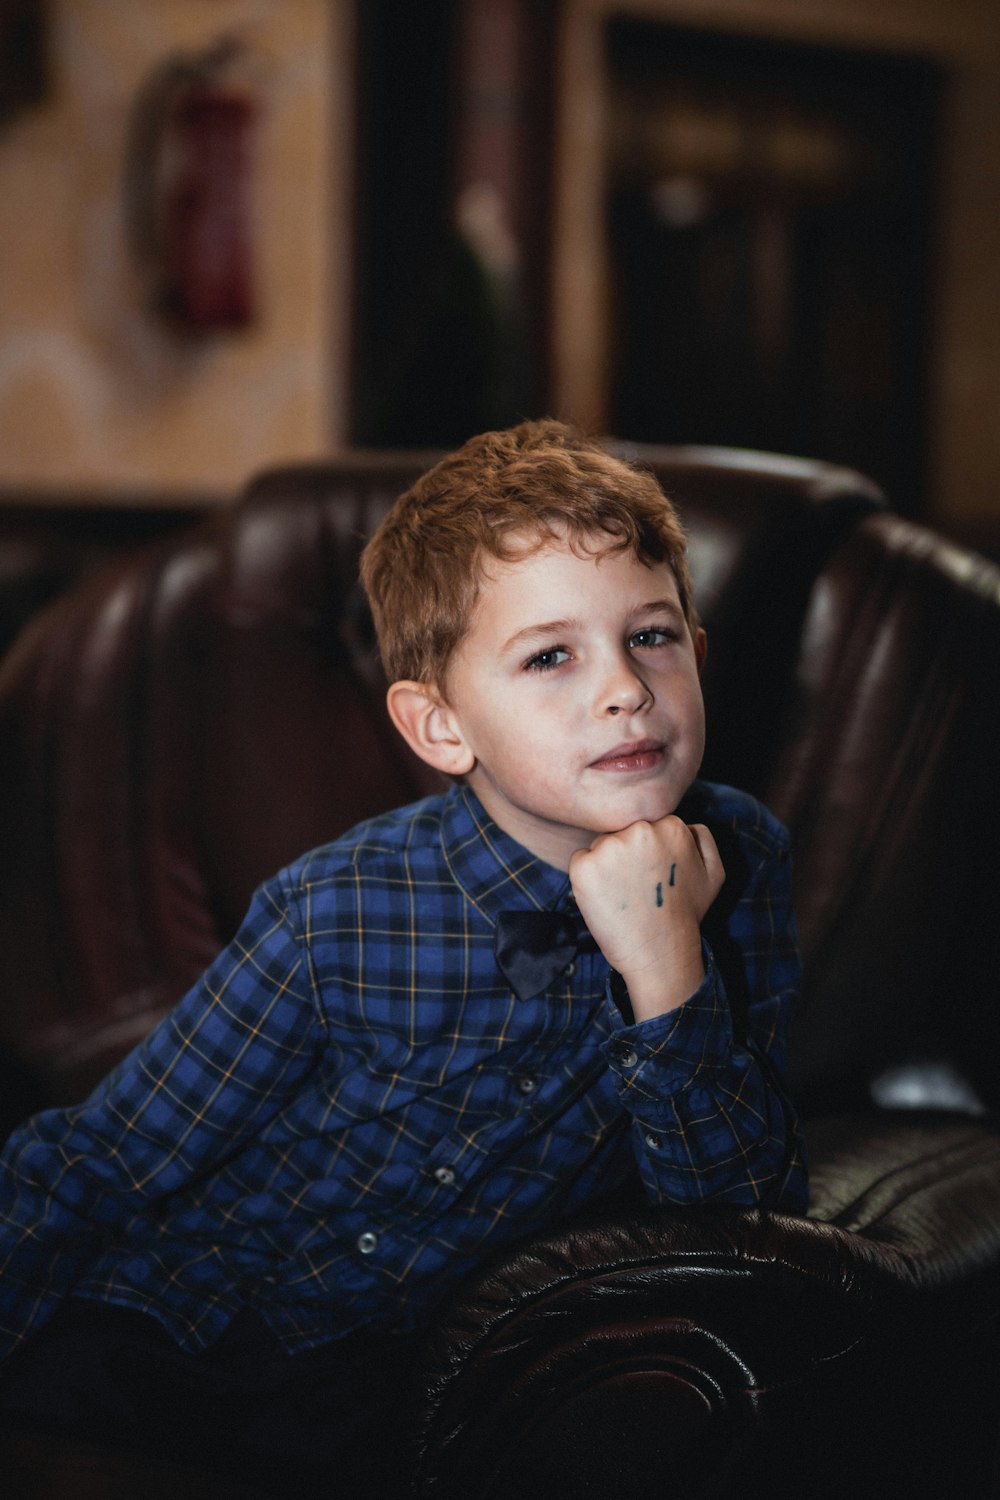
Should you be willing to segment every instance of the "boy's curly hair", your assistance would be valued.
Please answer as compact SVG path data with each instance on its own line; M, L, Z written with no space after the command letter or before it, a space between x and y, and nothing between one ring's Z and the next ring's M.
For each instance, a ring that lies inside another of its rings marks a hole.
M384 668L391 681L407 679L443 687L450 658L470 627L488 558L510 561L534 551L552 539L567 539L573 549L588 556L628 550L645 565L667 562L674 573L680 602L693 636L697 626L684 532L673 507L652 475L610 455L602 446L561 422L546 419L476 436L435 465L398 499L361 554L361 577L371 605Z

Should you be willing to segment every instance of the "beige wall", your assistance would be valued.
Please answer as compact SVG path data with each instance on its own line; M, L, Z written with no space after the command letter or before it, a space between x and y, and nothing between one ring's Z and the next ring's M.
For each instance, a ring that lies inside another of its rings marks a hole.
M0 132L0 485L43 488L229 491L264 463L328 452L344 408L342 384L343 307L332 291L346 280L346 214L338 214L348 156L349 6L326 0L51 0L52 86L46 101ZM124 245L120 180L128 111L150 70L177 52L196 53L234 27L248 43L243 75L251 77L261 102L254 209L258 317L250 330L184 341L147 311Z
M1000 3L996 0L778 0L566 0L562 32L557 154L553 341L557 408L598 429L604 424L607 277L603 251L601 163L605 108L601 28L609 13L622 12L729 30L762 32L807 41L917 53L941 62L947 73L945 137L940 168L940 211L936 228L938 276L929 442L932 467L930 493L933 516L960 529L1000 517Z

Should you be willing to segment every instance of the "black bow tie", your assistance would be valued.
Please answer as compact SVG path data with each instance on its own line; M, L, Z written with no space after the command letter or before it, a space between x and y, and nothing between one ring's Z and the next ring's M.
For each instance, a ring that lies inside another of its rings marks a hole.
M520 1001L532 998L548 988L580 952L596 951L597 945L577 912L563 913L528 910L501 912L497 920L495 940L495 955L498 965Z

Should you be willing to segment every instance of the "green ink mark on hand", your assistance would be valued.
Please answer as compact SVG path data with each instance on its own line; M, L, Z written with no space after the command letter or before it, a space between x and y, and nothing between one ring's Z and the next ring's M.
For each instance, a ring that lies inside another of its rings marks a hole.
M675 884L675 879L676 865L674 862L671 866L669 878L669 884L672 888Z
M658 882L656 888L656 903L657 907L662 907L663 903L663 892L662 883Z

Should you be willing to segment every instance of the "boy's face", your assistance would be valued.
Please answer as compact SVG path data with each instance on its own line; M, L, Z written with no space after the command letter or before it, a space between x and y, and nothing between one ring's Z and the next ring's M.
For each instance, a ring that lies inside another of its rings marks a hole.
M699 673L706 646L703 630L692 641L669 564L645 566L628 552L580 557L560 540L509 564L491 560L470 629L448 666L446 712L474 762L465 777L495 822L535 854L559 868L567 868L571 854L601 834L671 814L696 775L703 755L705 727Z

